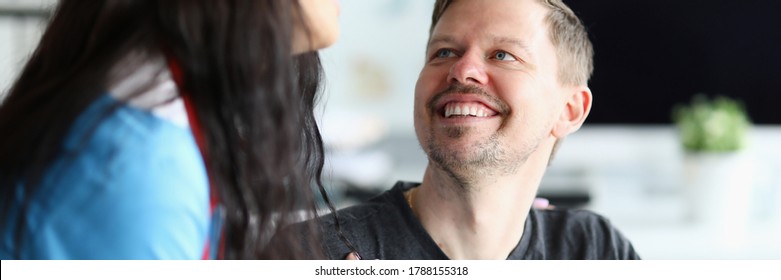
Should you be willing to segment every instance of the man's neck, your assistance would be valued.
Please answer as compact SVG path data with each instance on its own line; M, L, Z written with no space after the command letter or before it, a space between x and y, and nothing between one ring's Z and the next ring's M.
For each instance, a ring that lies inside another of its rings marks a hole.
M417 189L412 197L413 210L427 231L447 256L452 259L506 259L519 242L523 234L525 221L545 169L545 167L531 168L521 168L518 173L504 176L481 176L486 179L471 181L469 186L464 186L446 172L430 164L427 169L422 184Z

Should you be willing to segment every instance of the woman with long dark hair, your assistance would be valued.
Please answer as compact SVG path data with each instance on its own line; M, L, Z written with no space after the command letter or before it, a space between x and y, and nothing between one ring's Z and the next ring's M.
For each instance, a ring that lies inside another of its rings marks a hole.
M312 185L318 186L323 162L321 141L313 115L322 76L317 49L331 45L338 35L337 23L338 3L329 0L60 0L40 43L0 107L0 213L0 259L182 259L205 258L246 259L311 257L315 237L273 236L283 227L315 213Z

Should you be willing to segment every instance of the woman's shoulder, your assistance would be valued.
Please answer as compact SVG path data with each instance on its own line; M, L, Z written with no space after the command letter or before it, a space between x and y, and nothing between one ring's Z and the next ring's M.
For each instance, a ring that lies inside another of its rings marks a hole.
M64 139L62 145L62 154L58 156L58 160L72 163L77 162L94 164L94 173L102 170L109 171L125 165L145 164L139 167L151 167L150 163L154 163L162 160L174 163L184 164L192 168L199 168L196 164L202 161L194 139L188 128L177 125L156 116L150 112L135 108L116 100L107 93L98 98L75 119ZM154 175L166 169L151 169L149 175ZM118 176L127 172L118 172L112 176Z
M112 259L135 258L199 258L205 240L209 217L209 201L208 180L201 156L189 130L161 119L148 112L120 103L108 95L101 97L78 117L66 138L64 154L57 159L47 172L39 193L47 195L37 198L30 215L37 216L32 232L57 232L53 235L38 235L37 244L46 247L50 244L57 244L57 253L48 249L36 250L50 254L42 258L107 258Z
M71 184L77 185L90 177L81 175L92 174L105 181L104 185L119 184L128 181L138 185L159 185L170 180L179 181L190 181L200 186L207 185L205 169L201 155L189 129L169 122L154 115L150 112L132 107L115 100L111 96L105 95L97 100L77 118L65 139L63 153L52 167L50 177L63 178L73 174Z

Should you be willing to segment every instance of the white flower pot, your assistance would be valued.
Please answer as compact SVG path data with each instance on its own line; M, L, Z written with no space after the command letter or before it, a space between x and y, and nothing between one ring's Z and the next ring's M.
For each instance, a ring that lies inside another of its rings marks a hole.
M753 162L747 152L711 153L698 153L690 152L685 155L684 161L685 191L690 208L689 218L697 225L709 227L713 229L724 237L739 238L749 222L751 200L751 195L753 191Z

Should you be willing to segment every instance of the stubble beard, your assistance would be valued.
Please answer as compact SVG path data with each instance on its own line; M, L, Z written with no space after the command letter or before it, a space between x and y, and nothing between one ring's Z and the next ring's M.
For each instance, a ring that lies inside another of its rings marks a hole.
M428 138L428 156L432 162L448 174L460 188L459 192L469 192L479 183L494 177L516 173L515 172L525 163L532 151L536 150L539 141L532 147L528 147L520 152L508 150L506 144L501 141L501 132L495 132L485 140L477 142L465 148L459 149L454 149L436 142L433 129ZM451 139L459 139L469 133L470 128L464 127L452 127L445 130L444 137Z

